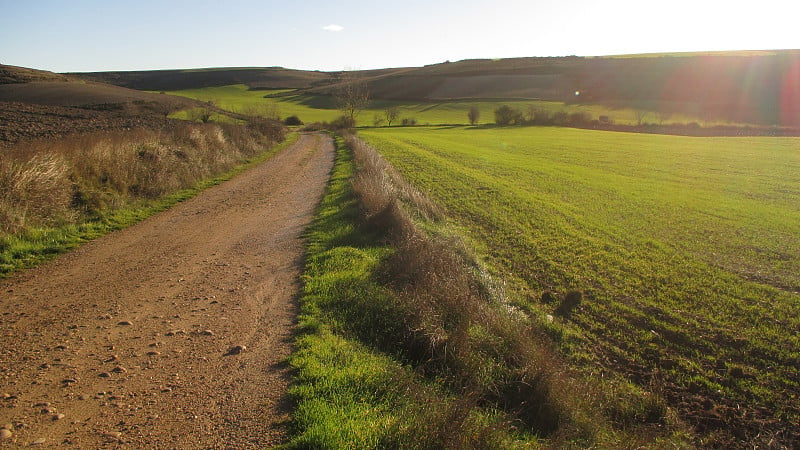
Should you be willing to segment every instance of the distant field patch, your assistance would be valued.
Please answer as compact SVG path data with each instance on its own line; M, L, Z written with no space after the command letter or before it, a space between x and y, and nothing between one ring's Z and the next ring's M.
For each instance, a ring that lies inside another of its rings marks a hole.
M605 132L559 128L441 129L365 129L359 134L387 157L408 179L434 197L501 276L512 281L519 304L536 314L552 314L555 306L539 301L548 290L562 295L573 288L584 291L584 300L574 315L551 326L551 333L576 363L595 373L611 370L645 385L655 383L688 420L702 428L721 422L755 436L761 429L797 433L800 389L800 219L800 139L790 138L697 138ZM713 414L701 403L711 401Z
M358 126L385 126L385 110L393 105L399 108L400 116L392 125L400 125L403 119L414 119L417 125L468 125L468 113L471 107L477 107L480 113L478 124L494 123L494 111L505 104L520 110L526 116L532 108L553 113L561 111L568 113L587 112L593 120L604 116L614 123L629 125L637 124L640 119L652 123L684 123L697 121L705 125L712 125L718 122L705 122L693 117L675 114L666 118L660 117L654 112L642 112L629 108L612 108L600 105L565 104L560 102L535 100L504 99L444 100L418 102L410 101L372 100L368 108L358 115ZM305 122L330 121L341 115L330 96L305 94L291 90L251 90L244 84L172 91L167 93L203 101L212 101L224 109L245 114L272 106L282 118L295 115ZM479 89L475 86L456 86L451 89ZM442 95L456 93L445 85ZM466 82L480 84L486 80ZM178 119L184 116L176 115Z

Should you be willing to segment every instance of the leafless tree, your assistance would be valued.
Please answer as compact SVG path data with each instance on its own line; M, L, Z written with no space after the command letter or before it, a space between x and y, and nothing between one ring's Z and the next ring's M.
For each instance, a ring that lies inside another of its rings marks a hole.
M340 76L334 92L334 95L337 107L353 124L359 113L368 105L369 99L369 92L367 82L359 77L357 73L352 71L343 71Z
M396 106L389 106L385 111L385 116L388 126L391 126L392 122L398 119L400 114L400 109Z
M469 109L468 114L468 118L471 125L475 125L477 122L480 116L480 112L478 108L474 106L473 106Z

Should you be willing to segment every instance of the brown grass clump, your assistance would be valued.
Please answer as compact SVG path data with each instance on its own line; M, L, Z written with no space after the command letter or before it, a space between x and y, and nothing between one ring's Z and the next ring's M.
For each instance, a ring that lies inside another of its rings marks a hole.
M0 230L15 231L29 224L46 225L70 218L70 205L72 193L68 167L62 156L48 152L44 152L25 158L15 159L9 158L0 160Z
M16 233L28 227L49 226L92 217L110 208L116 208L143 199L154 199L181 189L191 187L201 180L214 176L255 155L268 146L283 139L283 129L260 124L256 127L229 125L186 123L159 130L142 129L79 135L56 140L32 141L5 148L0 165L0 233Z

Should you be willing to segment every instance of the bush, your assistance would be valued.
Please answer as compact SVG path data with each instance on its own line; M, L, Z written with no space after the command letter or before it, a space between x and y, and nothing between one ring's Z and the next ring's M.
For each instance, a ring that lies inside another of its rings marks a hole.
M338 117L331 122L330 123L328 128L334 131L346 130L351 129L355 127L355 119L349 116L342 115Z
M403 118L401 123L402 123L403 126L413 126L417 124L417 120L416 119L412 117L413 118Z
M515 108L513 108L507 105L504 105L495 110L495 120L496 124L502 126L513 125L517 125L522 124L524 120L522 112Z
M565 297L557 308L555 312L559 315L565 317L569 316L575 308L579 306L581 302L584 294L580 291L574 290L567 293Z
M571 125L576 126L584 126L589 124L593 120L590 114L586 112L574 112L569 115L569 121Z
M288 116L284 121L284 125L289 126L299 126L304 124L299 118L297 115L291 115L293 116Z

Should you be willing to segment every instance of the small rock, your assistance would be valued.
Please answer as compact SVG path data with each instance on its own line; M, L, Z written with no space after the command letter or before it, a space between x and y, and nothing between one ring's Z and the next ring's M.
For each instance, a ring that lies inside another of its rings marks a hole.
M174 336L180 334L186 334L184 330L171 330L164 334L167 336Z
M45 443L46 441L46 439L44 438L40 438L35 440L30 444L35 445L41 445Z
M45 408L50 406L52 404L49 402L39 402L35 404L32 406L37 407L43 407Z
M61 413L57 413L59 414L55 414L52 418L53 421L58 421L63 419L66 417L65 414Z
M0 440L3 440L10 439L13 435L12 431L8 429L4 428L0 430Z
M128 320L125 320L118 322L118 325L123 326L128 326L132 325L132 322Z
M157 356L161 354L160 352L156 351L148 351L147 354L149 356Z
M73 378L67 378L61 381L64 385L68 385L72 384L77 383L77 379Z
M7 423L0 427L0 429L5 429L11 431L13 431L14 427L13 424L9 423Z
M63 344L60 344L55 347L55 348L59 350L64 350L68 349L68 346Z
M207 330L202 330L199 334L206 336L212 336L214 335L213 331L206 329Z
M111 431L113 432L107 432L103 434L103 437L110 440L118 440L121 438L122 434L121 432Z
M118 360L119 359L118 355L114 354L111 354L109 358L104 361L105 362L113 362Z
M12 395L8 393L3 393L1 394L0 395L0 399L6 400L11 399Z
M120 366L116 366L110 371L117 373L123 373L127 372L127 368L126 370L125 368Z
M237 345L227 350L229 351L225 354L226 356L233 355L237 355L241 353L247 349L246 346L242 345Z
M103 372L98 375L98 376L103 378L107 378L111 376L110 375L108 372Z

